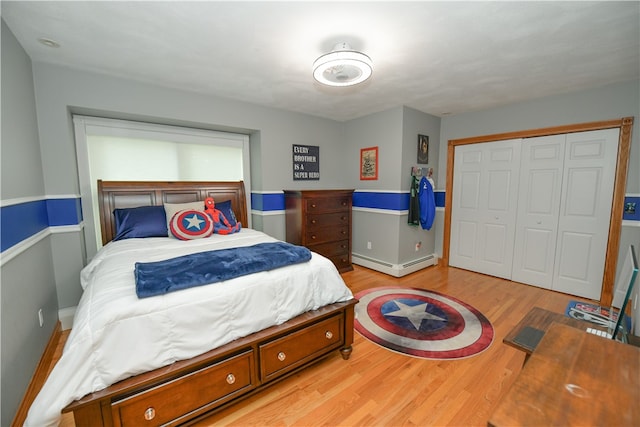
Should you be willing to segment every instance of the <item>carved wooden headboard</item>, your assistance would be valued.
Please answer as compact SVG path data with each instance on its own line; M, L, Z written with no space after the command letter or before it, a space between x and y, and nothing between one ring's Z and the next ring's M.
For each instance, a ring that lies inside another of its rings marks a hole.
M112 240L116 233L113 210L117 208L130 208L142 206L160 206L166 203L184 203L198 201L202 201L207 197L213 197L217 203L231 199L231 206L238 220L244 226L248 226L248 220L245 189L243 181L225 182L165 182L143 181L106 181L98 180L98 198L102 239L103 245Z

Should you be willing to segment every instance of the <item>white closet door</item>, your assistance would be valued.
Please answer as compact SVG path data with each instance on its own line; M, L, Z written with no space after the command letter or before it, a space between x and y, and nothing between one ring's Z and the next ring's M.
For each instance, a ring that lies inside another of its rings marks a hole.
M554 271L553 290L596 300L600 299L610 220L610 215L615 177L619 135L619 129L603 130L568 134L565 149L564 171Z
M548 289L552 288L561 191L562 187L563 166L566 134L524 139L522 143L520 178L520 184L513 263L512 280Z
M450 248L449 265L509 279L511 275L519 174L518 173L521 139L512 140L474 144L456 147L455 155Z

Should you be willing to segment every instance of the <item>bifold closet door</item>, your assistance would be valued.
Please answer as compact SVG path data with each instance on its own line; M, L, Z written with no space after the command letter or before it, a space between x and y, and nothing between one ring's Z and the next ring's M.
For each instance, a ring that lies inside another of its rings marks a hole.
M455 147L453 198L449 261L449 265L504 278L511 278L518 187L521 139L510 140L466 145Z
M520 185L513 261L512 280L549 289L553 287L553 277L563 175L566 134L523 139L522 144L520 167Z
M609 229L619 141L619 128L567 134L566 139L560 210L554 267L553 290L596 300L600 300Z
M551 136L463 145L455 148L449 265L596 300L600 299L607 246L618 151L619 128Z

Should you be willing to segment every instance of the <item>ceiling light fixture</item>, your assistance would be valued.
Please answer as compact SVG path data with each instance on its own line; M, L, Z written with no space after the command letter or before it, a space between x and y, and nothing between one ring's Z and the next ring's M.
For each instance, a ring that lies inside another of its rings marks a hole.
M348 43L343 42L335 45L333 51L319 57L313 64L313 77L319 82L326 85L341 87L355 85L365 81L371 76L373 69L373 65L371 59L366 55L360 52L353 50Z

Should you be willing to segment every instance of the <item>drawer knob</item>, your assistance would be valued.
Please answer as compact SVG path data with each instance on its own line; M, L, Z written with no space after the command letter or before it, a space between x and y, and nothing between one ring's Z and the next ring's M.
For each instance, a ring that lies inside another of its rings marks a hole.
M312 235L311 238L313 240L315 240L317 238L316 235Z
M344 235L345 235L348 233L344 230L343 230L340 232Z
M233 384L237 381L236 380L235 376L231 373L229 373L226 378L226 382L229 384Z
M329 339L333 338L333 333L331 331L327 331L325 332L325 336L328 340Z
M279 352L277 356L278 360L282 362L283 361L286 359L286 354L283 352Z
M316 224L317 222L314 218L311 222L312 224Z
M155 418L156 412L154 408L152 407L150 407L145 410L144 415L145 420L149 421Z
M311 206L312 208L316 208L316 204L314 203L312 203Z

